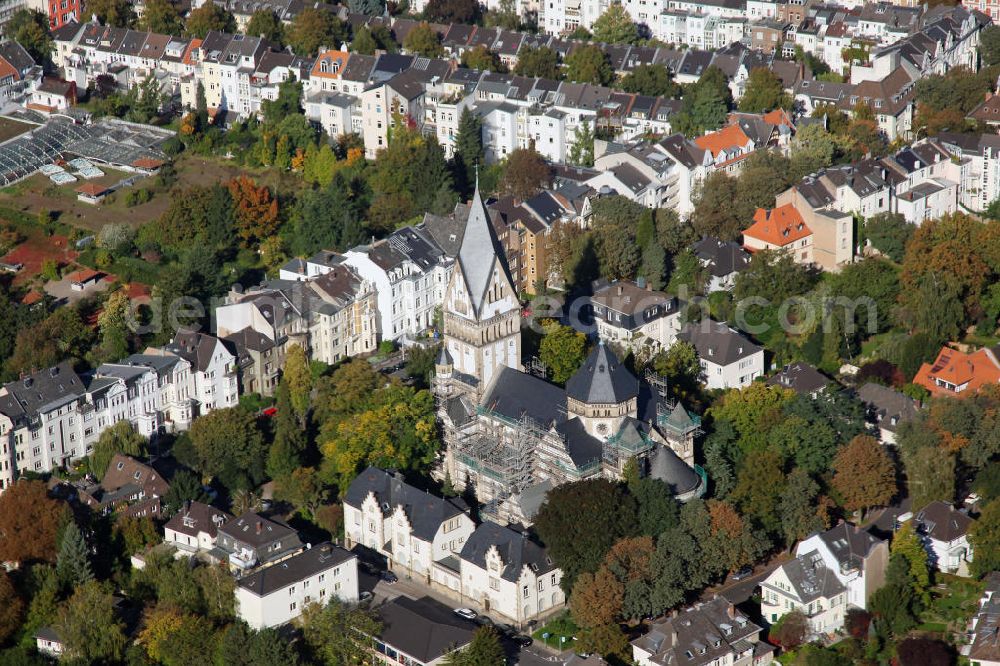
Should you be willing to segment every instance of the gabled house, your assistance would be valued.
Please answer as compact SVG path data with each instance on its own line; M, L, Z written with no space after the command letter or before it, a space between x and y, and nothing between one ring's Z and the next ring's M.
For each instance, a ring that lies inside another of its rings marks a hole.
M313 603L324 605L333 599L349 604L357 604L359 597L358 558L349 551L329 543L322 543L314 546L309 546L288 558L261 568L237 580L235 591L236 611L238 616L255 630L283 625L300 616L304 608Z
M519 531L490 522L483 522L469 537L458 556L462 596L474 600L483 609L502 616L521 626L533 619L548 615L564 606L566 599L560 585L562 572L553 562L546 549L535 541L533 535L526 531Z
M843 584L846 590L846 603L865 610L869 597L885 583L885 573L889 558L889 543L850 523L843 522L827 531L811 534L796 545L795 554L818 553L827 569Z
M772 663L774 647L760 640L762 629L725 598L718 596L709 601L696 604L652 622L647 633L632 641L632 659L640 666L675 666L679 665L708 666L715 664L765 666Z
M151 348L147 350L146 354L169 353L185 359L190 365L191 386L190 394L197 402L196 406L200 416L214 410L236 406L239 398L236 357L229 344L214 336L188 329L179 329L171 343L161 350Z
M385 556L391 569L402 570L429 580L435 562L457 555L474 530L474 524L463 501L438 497L406 483L399 472L393 473L374 467L369 467L355 478L348 488L344 498L344 518L346 545L350 548L358 543Z
M300 551L303 546L298 534L295 530L287 525L267 518L249 510L237 518L221 525L217 530L216 547L227 555L230 567L237 570L247 570L279 561Z
M743 231L743 242L745 247L752 252L760 250L781 250L787 252L796 263L808 265L813 263L813 232L805 223L799 211L789 203L770 210L759 207L755 213L753 224Z
M971 352L964 352L948 347L943 347L934 362L922 364L912 382L925 388L934 396L966 397L973 394L983 385L1000 383L1000 360L997 355L999 351L998 347L984 348Z
M692 249L702 265L708 271L708 283L705 288L709 293L717 291L728 291L732 289L737 275L748 267L750 262L750 255L744 248L734 241L726 241L713 237L705 237L693 244Z
M823 554L815 550L799 553L794 559L784 563L772 572L761 584L761 612L765 620L773 624L791 611L798 611L807 617L811 636L831 634L843 628L847 604L847 589L832 569L827 566Z
M679 300L662 292L649 289L643 284L624 280L614 282L596 291L591 298L594 316L597 325L599 338L604 342L637 351L643 348L653 353L658 350L668 348L674 343L681 324L681 309Z
M866 406L867 420L879 429L880 441L884 444L895 444L895 436L897 428L903 423L915 417L920 410L920 402L894 389L869 382L858 389L857 396Z
M960 652L973 666L1000 666L1000 572L994 572L986 576L984 593L979 602L979 608L969 624L968 630L969 642L958 647Z
M381 626L378 634L372 637L371 655L375 663L393 666L400 664L411 664L415 666L437 666L444 663L450 652L463 649L471 643L478 626L474 623L457 616L450 607L430 597L416 599L401 596L380 606L376 611Z
M161 500L169 490L169 483L153 468L121 453L117 453L112 459L99 485L79 489L78 496L82 503L94 510L106 514L114 512L124 516L139 517L159 517L161 510Z
M973 561L974 554L972 545L968 539L968 530L975 521L965 513L942 501L934 501L913 514L914 527L928 551L931 566L942 572L965 576L969 575L969 563Z
M232 520L233 516L210 505L194 501L189 501L164 525L164 543L175 546L181 553L195 553L199 551L210 551L215 547L219 527Z
M801 362L796 362L784 366L781 370L767 380L767 384L777 386L795 391L797 394L815 397L823 390L833 382L811 365Z
M735 330L723 323L705 319L704 321L686 324L677 335L678 339L686 341L696 349L702 369L702 381L708 389L744 387L764 374L764 352L762 347L752 342Z

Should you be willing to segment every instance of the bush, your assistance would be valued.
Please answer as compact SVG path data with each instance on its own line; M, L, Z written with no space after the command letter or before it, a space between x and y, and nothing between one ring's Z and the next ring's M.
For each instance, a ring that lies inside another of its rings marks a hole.
M143 204L151 200L153 195L149 189L145 188L137 188L128 191L125 198L125 203L126 207L132 207Z
M172 157L177 155L184 150L184 144L177 136L173 136L162 144L161 148L166 155Z

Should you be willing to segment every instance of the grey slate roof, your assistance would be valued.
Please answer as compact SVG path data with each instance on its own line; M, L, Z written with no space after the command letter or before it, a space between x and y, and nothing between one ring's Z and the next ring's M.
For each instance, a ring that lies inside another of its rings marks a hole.
M811 394L824 388L831 383L830 379L808 364L801 362L796 362L785 366L776 374L767 380L767 384L790 389L800 394Z
M416 600L401 596L379 607L377 611L382 627L378 634L379 641L423 663L435 662L451 650L463 647L471 641L478 626L474 623L463 619L454 614L451 608L429 597L424 597Z
M637 379L619 361L614 353L601 342L591 352L584 364L566 383L566 392L568 396L586 404L618 404L638 396L639 388Z
M667 616L652 623L649 632L632 642L634 646L651 653L651 663L664 666L702 666L713 663L737 652L750 640L760 633L761 629L722 597L716 597L709 601L686 608L673 617Z
M327 543L321 544L308 548L293 556L272 565L259 569L253 573L238 580L237 585L259 597L263 597L337 566L356 558L354 554L338 546Z
M505 253L497 237L489 216L480 194L477 180L476 186L458 256L458 267L466 283L474 312L478 315L484 304L487 289L494 271L498 270L502 272L512 291L514 282L510 275L505 257Z
M482 569L487 569L486 555L492 547L496 546L504 566L500 573L503 580L518 581L524 566L528 567L536 574L543 574L557 569L543 546L533 541L527 532L520 533L510 528L487 521L477 527L465 542L460 554L460 558Z
M401 477L371 465L352 481L343 500L346 504L359 509L370 494L374 494L376 501L386 515L395 510L397 506L402 506L413 530L414 535L425 541L432 541L441 523L465 512L466 508L462 500L451 500L439 497L418 489L404 482Z
M587 432L585 426L579 418L573 418L563 422L556 427L556 431L563 437L566 451L573 463L579 468L583 468L601 459L603 451L602 443Z
M29 418L77 398L84 392L85 387L68 360L52 368L38 371L17 381L6 383L3 388L7 395L0 397L0 413L4 414L16 422L20 419Z
M753 343L740 334L723 323L707 320L703 323L690 323L685 325L677 337L686 341L693 345L696 349L700 358L725 366L750 356L762 350L760 346Z
M280 539L291 536L298 538L297 532L289 526L279 523L264 517L252 511L248 511L237 518L226 523L219 528L218 532L228 535L238 542L257 547L268 544Z
M503 366L498 369L496 377L482 400L483 407L508 418L518 420L525 415L545 427L560 423L567 417L561 407L565 405L565 392L558 387L544 380L510 368Z
M868 415L878 426L891 432L895 431L899 424L915 417L919 411L919 402L894 389L869 382L862 386L857 393L858 398L868 406Z
M825 566L821 556L817 551L813 550L783 564L781 568L795 589L795 593L799 600L806 604L820 598L829 598L846 590L834 573Z
M214 538L220 525L233 519L233 516L226 512L204 503L193 501L188 503L166 523L165 528L194 537L198 536L199 532L205 532Z
M681 459L667 446L658 446L651 455L649 461L649 476L667 484L674 495L682 495L694 491L700 485L701 480L697 473Z
M974 521L968 515L957 510L953 506L941 501L934 501L915 514L914 521L917 530L935 540L947 543L966 535Z
M723 241L714 237L706 237L694 243L693 250L697 257L706 264L711 274L716 277L725 277L734 272L739 272L743 270L749 265L750 259L749 254L737 243L733 241Z
M824 532L820 533L820 537L841 566L847 569L862 569L864 560L871 554L873 549L884 542L868 532L854 525L844 522Z

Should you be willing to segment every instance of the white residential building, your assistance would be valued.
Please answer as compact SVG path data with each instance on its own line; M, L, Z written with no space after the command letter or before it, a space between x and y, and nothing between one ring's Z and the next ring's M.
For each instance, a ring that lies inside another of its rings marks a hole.
M814 552L820 555L826 568L846 587L846 603L865 610L869 597L885 583L885 573L889 558L889 545L887 541L878 539L868 532L854 525L844 522L824 532L814 533L797 544L795 551L796 556Z
M701 321L685 325L677 335L678 339L688 342L696 349L703 372L702 381L708 389L724 389L745 387L764 374L764 350L727 325L707 318Z
M235 594L237 615L251 627L256 630L283 625L300 616L305 608L311 604L324 605L333 599L352 604L359 601L358 559L354 554L330 543L323 543L306 549L293 556L255 571L237 580Z
M974 520L965 513L942 501L935 501L915 513L912 518L914 527L928 552L931 566L941 572L964 576L970 576L969 566L974 556L973 547L968 538L968 532Z
M651 290L630 281L618 281L596 291L591 298L599 338L604 342L612 343L636 353L643 352L654 354L673 345L681 328L681 308L678 300L661 292Z
M181 553L192 553L211 551L215 546L219 527L233 518L230 514L212 506L199 502L192 501L185 504L164 526L164 543L175 546Z
M832 570L826 566L823 555L813 550L798 555L773 571L761 584L761 612L765 620L773 624L791 611L799 611L808 619L810 634L816 636L832 634L843 628L847 605L847 590Z
M439 498L405 483L399 473L394 475L375 467L369 467L352 481L344 497L344 518L346 545L351 548L358 543L387 557L390 569L404 570L429 582L435 562L458 555L475 528L463 501Z

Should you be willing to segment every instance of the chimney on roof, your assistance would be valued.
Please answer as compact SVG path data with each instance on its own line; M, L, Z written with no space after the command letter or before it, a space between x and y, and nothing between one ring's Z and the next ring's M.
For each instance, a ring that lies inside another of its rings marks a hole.
M736 614L735 612L735 608L734 604L730 603L729 603L727 607L727 615L730 619L734 619Z
M256 520L256 535L260 535L262 531L262 521L258 520L257 522Z

